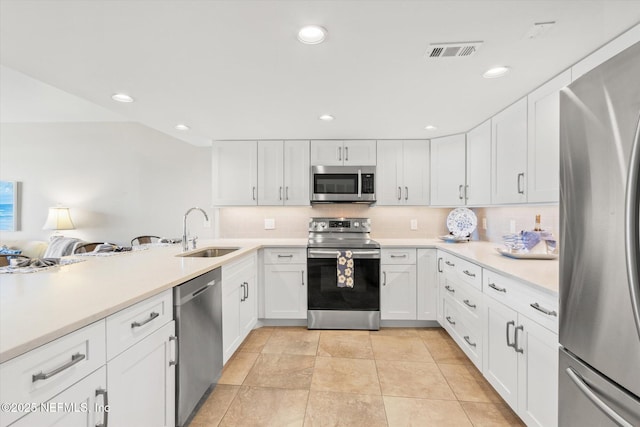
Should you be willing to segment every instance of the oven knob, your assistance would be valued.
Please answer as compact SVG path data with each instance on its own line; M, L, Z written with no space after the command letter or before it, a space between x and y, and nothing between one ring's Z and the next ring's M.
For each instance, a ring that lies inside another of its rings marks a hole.
M321 230L326 228L327 226L326 222L321 222L318 224L318 228Z
M360 225L360 223L356 221L355 223L354 221L354 228L358 228Z

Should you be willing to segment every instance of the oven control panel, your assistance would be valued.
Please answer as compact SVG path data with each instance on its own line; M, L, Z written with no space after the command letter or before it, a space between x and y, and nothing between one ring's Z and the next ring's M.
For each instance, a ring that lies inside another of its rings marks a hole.
M371 231L371 221L367 218L311 218L309 221L309 231L314 232L357 232L366 233Z

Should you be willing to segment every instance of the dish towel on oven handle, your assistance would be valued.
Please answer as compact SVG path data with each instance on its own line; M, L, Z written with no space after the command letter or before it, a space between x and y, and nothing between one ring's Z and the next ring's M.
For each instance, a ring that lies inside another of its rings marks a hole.
M339 250L337 256L337 286L341 288L346 287L353 288L354 284L354 268L353 255L351 251L347 250Z

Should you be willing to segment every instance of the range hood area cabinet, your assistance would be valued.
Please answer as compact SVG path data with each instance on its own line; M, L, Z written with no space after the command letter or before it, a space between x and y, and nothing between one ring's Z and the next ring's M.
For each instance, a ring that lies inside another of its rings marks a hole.
M310 162L312 166L376 166L376 140L311 140Z
M376 170L376 185L377 205L400 206L429 206L429 186L430 178L429 161L430 155L429 140L377 140L378 160Z
M309 205L309 140L300 141L214 141L212 145L212 175L213 205L217 207L230 206L283 205Z
M309 141L289 140L285 141L258 141L258 205L270 205L274 206L291 205L309 205Z

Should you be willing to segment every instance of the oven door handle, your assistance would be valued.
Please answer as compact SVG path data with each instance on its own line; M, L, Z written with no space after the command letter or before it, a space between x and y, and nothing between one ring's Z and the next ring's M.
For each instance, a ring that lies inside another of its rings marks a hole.
M358 184L357 182L358 188L358 192L357 196L358 198L362 198L362 174L360 169L358 169Z
M308 249L308 256L314 258L337 258L339 251L335 250L324 250ZM352 250L352 258L359 258L363 257L370 258L380 258L380 250Z

